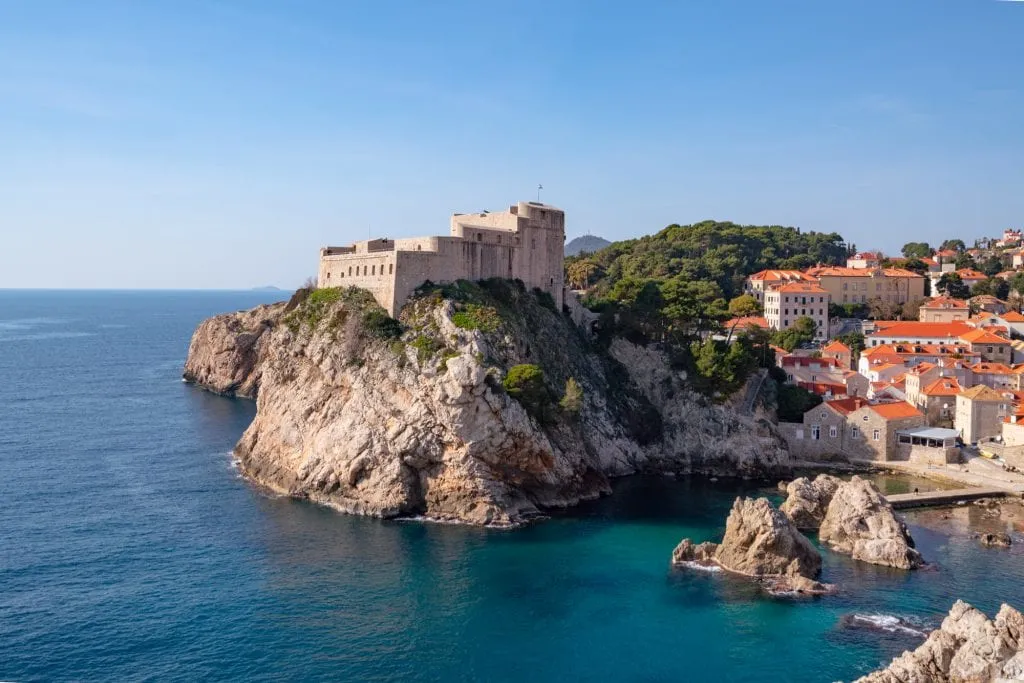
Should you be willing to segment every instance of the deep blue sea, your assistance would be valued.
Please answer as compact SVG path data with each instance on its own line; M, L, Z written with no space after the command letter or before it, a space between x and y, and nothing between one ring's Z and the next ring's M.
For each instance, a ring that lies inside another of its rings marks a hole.
M669 571L669 556L680 538L711 539L720 534L734 496L757 491L752 483L635 478L618 481L615 495L517 531L493 531L437 524L352 518L302 502L266 496L238 477L228 453L254 415L252 402L213 396L181 382L181 370L192 330L204 317L274 299L276 294L248 292L74 292L0 291L0 680L41 680L636 681L849 681L921 641L912 634L851 627L849 615L894 615L934 626L958 596L992 612L1003 599L1024 607L1024 564L1019 542L1011 551L982 549L969 537L969 525L999 524L971 505L947 520L937 511L910 514L912 532L933 570L905 572L864 565L826 551L824 579L842 587L839 595L809 600L768 599L742 580L716 574Z

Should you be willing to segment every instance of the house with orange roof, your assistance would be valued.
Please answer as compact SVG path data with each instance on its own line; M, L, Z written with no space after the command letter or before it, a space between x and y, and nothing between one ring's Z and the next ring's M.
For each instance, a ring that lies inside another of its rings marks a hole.
M744 291L756 298L758 302L763 304L765 290L775 286L791 282L816 282L815 278L797 270L768 269L760 271L751 275L746 279Z
M946 323L956 321L963 321L968 319L970 310L966 301L943 296L930 299L919 308L919 321L924 322L931 322Z
M833 340L821 349L822 356L834 360L839 367L849 370L853 368L852 350L849 346L837 340Z
M998 390L1011 390L1017 388L1020 375L1014 372L1011 366L1001 363L983 362L970 365L972 380L969 386L983 385Z
M944 323L938 322L904 321L875 321L875 330L865 336L865 344L870 347L889 344L924 344L949 345L957 343L961 335L975 329L965 321L957 321Z
M987 280L988 278L985 274L974 269L966 268L956 270L955 272L968 287L973 289L974 286L980 282Z
M831 294L832 300L835 304L864 303L876 298L886 302L902 304L924 298L924 277L915 272L899 268L856 268L832 266L817 266L807 270L806 274L816 278L821 286Z
M956 377L938 377L920 390L917 399L916 406L925 416L927 424L931 426L952 426L956 403L956 396L961 392L962 388Z
M987 329L975 329L959 335L959 339L967 344L973 352L979 353L984 360L999 363L1012 363L1012 350L1010 339Z
M800 458L817 461L837 456L858 460L887 461L899 459L898 432L925 426L925 416L913 406L903 401L874 402L858 397L826 401L805 413L801 424L780 424L794 455Z
M906 401L906 373L895 376L888 381L874 382L869 383L867 394L867 398L876 401L895 400Z
M1000 279L1007 280L1012 279L1015 275L1017 271L1011 270L1008 270L997 273L995 277ZM1019 249L1014 255L1014 261L1016 261L1019 255L1022 261L1022 265L1024 265L1024 254ZM1015 263L1015 267L1021 267L1016 264Z
M955 428L959 431L964 442L974 444L1001 434L1003 420L1011 413L1011 402L1002 393L984 385L979 385L961 391L956 400Z
M802 317L810 317L815 322L815 339L823 341L829 337L829 306L831 299L830 293L815 282L795 281L771 286L764 291L764 316L772 330L786 330L793 326Z
M868 382L866 378L838 366L836 361L831 358L789 354L778 359L778 366L786 373L787 382L800 386L826 398L836 398L848 396L864 395L867 390Z

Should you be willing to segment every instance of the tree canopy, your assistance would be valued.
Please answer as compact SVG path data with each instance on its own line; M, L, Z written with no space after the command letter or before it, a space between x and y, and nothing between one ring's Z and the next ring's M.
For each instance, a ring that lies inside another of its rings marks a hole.
M903 246L901 252L904 257L909 258L926 258L931 256L932 250L927 242L909 242Z
M968 299L971 293L970 288L957 273L945 273L940 278L937 284L938 292L950 297L960 299Z

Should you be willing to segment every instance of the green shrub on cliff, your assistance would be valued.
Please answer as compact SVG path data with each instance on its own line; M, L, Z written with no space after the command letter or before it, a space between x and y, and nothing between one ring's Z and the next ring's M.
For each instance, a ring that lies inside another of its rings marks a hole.
M401 335L403 331L401 324L396 320L387 315L386 310L376 305L375 307L369 308L364 312L362 320L364 328L369 334L383 340L391 340L398 339Z
M521 403L528 413L539 420L543 420L547 415L547 409L551 402L551 397L546 385L543 370L536 365L528 364L521 364L510 367L502 383L507 393Z
M452 322L459 328L470 330L478 330L485 333L493 333L501 326L501 318L497 311L494 307L470 303L467 303L452 316Z
M583 392L581 387L574 377L570 377L566 382L564 395L558 404L564 412L573 417L578 416L583 406Z

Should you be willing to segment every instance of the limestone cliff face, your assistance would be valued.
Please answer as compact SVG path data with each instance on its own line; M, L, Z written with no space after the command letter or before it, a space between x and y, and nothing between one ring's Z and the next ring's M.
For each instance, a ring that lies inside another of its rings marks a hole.
M183 374L183 378L216 393L252 398L256 396L262 370L262 364L270 332L284 313L287 303L265 305L246 311L219 315L204 321L197 329L192 338Z
M255 482L279 492L327 504L347 512L387 517L413 515L478 524L514 525L546 508L570 505L609 492L608 477L644 470L759 475L786 471L788 452L769 424L699 400L658 353L616 341L610 349L596 349L565 316L544 305L542 298L510 283L491 283L485 287L465 283L416 298L403 310L401 331L357 290L320 290L306 301L213 318L200 325L190 347L185 378L218 392L249 396L257 389L257 416L235 449L241 471ZM545 374L540 400L516 399L501 386L509 369L518 364L536 364ZM558 405L570 377L583 389L580 405Z

